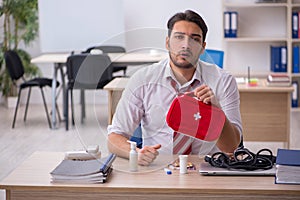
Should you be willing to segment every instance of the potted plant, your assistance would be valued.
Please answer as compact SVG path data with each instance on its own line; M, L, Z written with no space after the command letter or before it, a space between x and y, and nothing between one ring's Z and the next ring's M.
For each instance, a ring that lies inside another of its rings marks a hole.
M0 46L0 90L5 97L8 98L12 96L17 96L17 89L12 82L6 69L3 56L4 56L4 52L11 49L17 51L24 65L25 71L25 76L29 77L39 75L40 73L38 67L29 62L31 59L29 54L25 50L19 49L20 42L24 42L25 45L27 45L37 37L38 31L38 20L37 13L38 9L37 4L37 0L2 0L2 5L0 5L0 18L2 18L3 25L0 26L3 27L3 38L0 39L3 39Z

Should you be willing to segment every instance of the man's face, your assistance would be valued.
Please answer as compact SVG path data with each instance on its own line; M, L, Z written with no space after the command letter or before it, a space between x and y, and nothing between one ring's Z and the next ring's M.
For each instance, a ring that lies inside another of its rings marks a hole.
M166 47L169 51L170 58L172 63L179 68L190 68L194 66L197 62L201 53L203 52L206 44L202 42L203 38L202 31L198 25L192 22L184 21L179 21L175 23L172 31L170 37L167 37L166 42Z

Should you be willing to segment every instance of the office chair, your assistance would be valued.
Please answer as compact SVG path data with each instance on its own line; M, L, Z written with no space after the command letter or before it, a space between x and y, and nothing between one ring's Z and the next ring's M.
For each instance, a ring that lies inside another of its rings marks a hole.
M94 46L89 48L85 51L82 53L89 53L93 50L96 49L101 50L104 54L111 53L125 53L126 51L124 47L120 46ZM127 76L126 75L127 66L119 66L113 65L113 72L123 71L123 76Z
M43 88L47 86L52 88L52 79L40 77L31 79L27 81L24 76L24 67L22 62L19 56L16 51L10 50L5 52L4 56L6 65L6 67L14 85L18 87L19 87L17 102L15 110L14 117L12 125L12 128L14 128L18 110L22 90L26 88L29 88L24 117L24 121L26 121L28 108L31 92L31 88L34 87L39 87L42 95L45 110L49 126L51 128L50 118L49 115L45 98ZM17 85L17 83L20 78L24 82L19 85ZM59 82L57 82L57 87L59 86ZM57 105L56 103L56 108L58 108Z
M66 129L67 131L69 127L69 112L68 108L69 96L70 91L71 105L71 109L72 125L75 125L74 116L73 89L79 89L83 91L87 89L91 90L92 89L101 89L108 83L113 79L113 69L111 65L111 60L107 55L101 54L96 55L88 54L75 54L69 56L66 63L67 69L67 73L68 81L66 91L65 103L66 107L65 113ZM86 114L84 114L82 109L81 118L82 123Z
M218 50L206 49L204 53L200 55L200 60L210 63L218 65L221 68L223 68L224 52L225 51Z

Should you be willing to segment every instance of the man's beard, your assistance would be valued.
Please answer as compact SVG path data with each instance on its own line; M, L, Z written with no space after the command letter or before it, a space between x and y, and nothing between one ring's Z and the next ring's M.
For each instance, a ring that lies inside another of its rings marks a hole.
M196 60L195 63L187 62L189 63L183 63L177 62L175 58L173 57L171 52L169 50L169 56L173 64L177 67L183 69L189 69L194 67L194 66L197 62Z

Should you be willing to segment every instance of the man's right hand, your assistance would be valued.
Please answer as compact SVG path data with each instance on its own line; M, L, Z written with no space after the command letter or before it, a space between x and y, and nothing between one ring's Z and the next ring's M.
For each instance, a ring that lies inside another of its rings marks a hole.
M142 149L138 150L138 164L143 166L147 166L154 161L157 156L160 153L157 150L161 148L161 144L155 144L157 145L149 146L144 146Z

